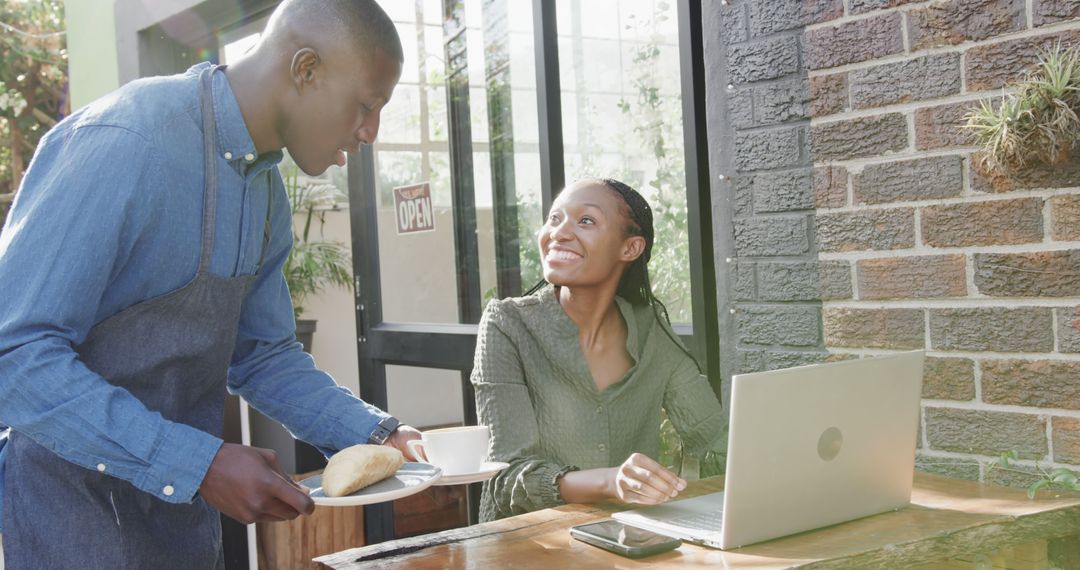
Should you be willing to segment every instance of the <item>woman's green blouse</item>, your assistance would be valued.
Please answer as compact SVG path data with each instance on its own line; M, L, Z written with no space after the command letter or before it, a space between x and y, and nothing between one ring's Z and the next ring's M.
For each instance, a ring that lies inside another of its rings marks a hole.
M635 363L623 378L602 392L598 392L579 344L578 328L560 306L553 287L548 287L531 296L490 302L481 321L472 376L479 422L491 428L491 460L508 462L511 466L484 484L479 515L485 521L564 504L558 490L558 479L569 470L620 466L634 451L656 459L659 451L661 409L665 410L683 441L685 453L699 458L710 452L724 454L727 427L720 404L705 377L700 374L695 364L665 333L651 306L635 306L616 296L616 302L627 327L627 351Z

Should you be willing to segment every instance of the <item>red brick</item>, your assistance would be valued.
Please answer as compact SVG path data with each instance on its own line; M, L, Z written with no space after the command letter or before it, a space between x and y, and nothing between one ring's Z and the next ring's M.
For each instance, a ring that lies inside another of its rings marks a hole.
M821 251L891 250L914 247L914 208L894 208L887 209L819 214L815 219L818 244Z
M1033 0L1033 23L1035 27L1058 22L1075 19L1080 17L1080 0Z
M827 308L823 312L826 347L905 349L918 349L925 347L925 329L924 312L920 309L861 309Z
M834 74L814 77L810 79L810 92L809 113L811 117L816 117L843 112L849 109L848 92L848 73L838 73Z
M922 211L922 231L924 244L934 247L959 247L963 246L1016 244L1041 242L1043 238L1042 200L1038 198L1024 198L1012 200L1000 200L925 207Z
M1055 462L1080 465L1080 418L1062 417L1056 416L1051 419L1051 424L1054 452L1054 458Z
M908 13L909 35L912 51L947 45L955 45L965 41L980 40L1023 29L1026 25L1025 6L1024 0L948 0L912 10Z
M972 308L934 309L929 310L929 322L931 345L934 350L951 351L1006 352L1012 353L1027 352L1051 352L1054 347L1053 319L1051 309L1044 307L1019 307L1013 308L985 306Z
M969 92L997 89L1007 84L1022 80L1025 73L1031 70L1037 62L1039 50L1052 47L1059 41L1066 47L1080 40L1080 32L1071 31L1019 39L971 48L965 54L967 88Z
M1046 435L1046 420L1028 414L947 408L928 407L925 411L927 440L931 449L994 456L1015 449L1021 458L1038 459L1043 458L1048 450Z
M850 10L852 14L860 14L869 12L875 10L891 8L915 2L923 1L921 0L851 0L850 5Z
M1051 236L1054 240L1069 241L1080 240L1080 194L1054 196L1050 198L1051 216Z
M963 102L918 109L915 113L915 143L917 149L922 150L958 146L964 146L973 144L973 133L963 126L966 122L965 115L973 108L977 107L977 103Z
M1080 186L1080 160L1067 160L1056 164L1032 163L1020 170L1005 172L998 170L989 170L984 162L982 153L976 153L971 156L971 187L973 191L983 193L1005 193L1019 190L1057 188L1068 188Z
M872 300L953 297L959 297L967 294L965 255L946 255L940 256L895 257L857 261L857 275L860 299Z
M881 115L842 120L825 123L812 124L810 135L811 150L814 161L843 160L880 155L893 151L902 150L908 148L908 134L906 117L899 113L889 113Z
M975 254L974 259L974 282L978 292L989 296L1006 297L1072 297L1080 295L1080 249L1004 254L999 253Z
M987 360L982 362L982 401L993 404L1080 410L1080 384L1077 380L1080 375L1080 362L1045 360Z
M848 173L845 167L815 167L813 183L816 198L815 203L817 208L838 208L847 205L847 193Z
M959 358L927 357L925 361L922 397L929 399L943 399L963 401L973 400L975 396L974 371L974 363L971 359Z
M804 50L807 66L811 69L820 69L871 60L904 51L901 26L901 14L894 12L834 26L818 28L805 33Z

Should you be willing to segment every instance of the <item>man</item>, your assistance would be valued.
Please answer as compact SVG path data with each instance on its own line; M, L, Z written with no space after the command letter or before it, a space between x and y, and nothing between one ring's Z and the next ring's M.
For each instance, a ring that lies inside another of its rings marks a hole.
M318 368L295 340L293 312L281 270L291 245L291 219L277 165L285 147L302 170L315 175L376 138L380 112L396 87L404 58L394 25L373 0L286 0L275 11L256 51L227 69L200 63L182 75L135 81L64 120L42 140L0 238L0 424L11 426L0 452L3 538L7 570L38 568L210 568L223 566L218 511L243 522L285 520L313 511L311 498L283 474L271 452L221 441L225 387L328 454L359 442L385 443L401 449L419 433L349 394Z

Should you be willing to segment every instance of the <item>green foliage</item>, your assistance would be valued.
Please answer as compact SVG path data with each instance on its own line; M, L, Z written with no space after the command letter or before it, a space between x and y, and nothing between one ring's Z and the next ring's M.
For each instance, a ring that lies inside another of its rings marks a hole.
M976 140L984 149L981 160L986 169L1007 172L1022 168L1033 163L1054 164L1068 159L1080 139L1080 47L1063 48L1060 44L1040 52L1038 67L1016 86L1014 92L1004 92L997 105L983 100L978 107L967 114L967 127L973 130Z
M1057 488L1065 490L1080 491L1080 474L1067 468L1056 468L1049 471L1036 462L1035 467L1035 473L1031 473L1010 467L1012 462L1018 458L1018 454L1014 449L1002 454L996 462L987 465L987 474L996 469L1010 471L1034 476L1038 479L1028 487L1027 494L1030 499L1034 499L1039 490L1045 488Z
M0 195L15 192L41 137L64 116L70 112L67 94L67 57L65 45L63 3L58 0L36 0L30 1L0 0ZM0 212L6 207L0 199Z
M320 291L327 285L334 285L352 290L352 276L351 257L345 245L341 243L311 238L312 223L317 220L321 230L325 222L326 210L335 208L336 204L347 201L347 197L336 185L313 181L301 181L298 167L290 162L283 162L280 168L294 221L297 215L303 216L303 225L300 231L293 227L293 245L283 269L293 303L295 316L299 318L303 310L302 304L307 297Z

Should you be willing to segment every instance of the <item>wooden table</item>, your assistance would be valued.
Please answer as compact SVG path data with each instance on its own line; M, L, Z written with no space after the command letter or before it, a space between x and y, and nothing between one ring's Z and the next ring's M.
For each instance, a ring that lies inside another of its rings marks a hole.
M573 568L702 567L774 569L785 568L899 568L942 569L965 568L1051 568L1051 558L1058 567L1080 569L1080 494L1047 492L1030 501L1024 491L916 472L911 507L734 550L723 551L685 544L677 550L636 561L624 558L572 539L568 532L569 527L603 519L626 506L613 504L564 506L454 530L342 551L314 559L320 568L407 568L412 570L454 568ZM686 497L722 490L723 480L718 478L690 483Z

